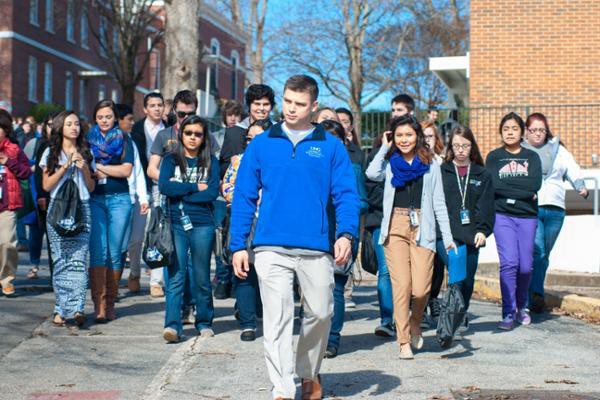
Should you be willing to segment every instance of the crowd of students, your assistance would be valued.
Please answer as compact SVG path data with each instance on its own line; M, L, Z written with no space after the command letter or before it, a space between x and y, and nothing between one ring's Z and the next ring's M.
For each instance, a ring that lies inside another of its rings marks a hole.
M485 164L472 130L456 124L444 142L434 119L416 120L414 99L404 93L392 99L388 129L377 136L368 155L362 151L350 110L319 107L317 82L306 76L295 76L286 81L281 122L271 118L276 96L268 85L252 84L244 95L248 116L242 120L243 108L233 101L223 106L223 129L210 133L207 121L197 116L198 98L188 89L176 94L168 111L161 93L148 93L143 100L144 118L134 123L132 107L103 99L94 108L92 126L86 130L78 113L65 111L47 117L35 135L30 121L22 124L18 141L10 114L0 109L0 281L4 295L13 295L17 260L17 211L24 207L23 181L32 179L37 221L29 226L32 268L27 277L37 278L42 240L46 234L56 304L52 323L62 327L71 319L80 326L86 323L84 308L88 285L94 305L94 323L106 323L117 318L115 304L124 267L129 264L128 290L140 292L141 256L148 216L157 207L163 207L171 220L176 263L151 270L150 293L156 297L167 295L163 338L170 343L181 341L184 323L194 324L201 337L213 337L214 299L236 297L235 315L240 324L242 341L254 341L259 318L263 318L265 355L275 398L293 398L292 323L294 316L294 289L300 293L302 324L295 370L303 380L303 391L318 396L321 389L318 374L322 359L338 355L345 312L351 300L352 274L363 226L376 252L380 322L374 332L378 337L398 337L401 359L411 359L423 345L422 329L438 316L437 299L450 258L463 246L466 256L465 277L457 282L468 309L480 250L493 232L500 260L502 316L497 328L507 330L530 323L529 310L543 312L544 281L550 254L565 216L565 190L561 181L568 179L582 196L587 196L578 165L542 114L534 113L525 120L513 112L503 117L499 125L500 147L488 154ZM78 188L83 227L76 235L64 236L47 220L54 212L58 190L71 179ZM215 253L215 241L225 237L226 251ZM217 263L214 281L210 277L212 255ZM468 330L468 316L461 325Z

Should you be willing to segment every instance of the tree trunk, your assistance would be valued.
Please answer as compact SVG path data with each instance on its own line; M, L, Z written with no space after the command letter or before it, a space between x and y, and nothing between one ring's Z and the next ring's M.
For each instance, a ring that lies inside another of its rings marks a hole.
M163 81L163 95L167 98L173 98L178 91L186 89L194 91L199 88L198 75L198 69L200 61L199 24L198 12L200 0L173 0L165 3L167 19L165 29L166 56Z
M135 100L135 96L136 86L138 85L132 85L131 83L121 82L120 85L121 86L122 94L121 103L129 105L133 108Z

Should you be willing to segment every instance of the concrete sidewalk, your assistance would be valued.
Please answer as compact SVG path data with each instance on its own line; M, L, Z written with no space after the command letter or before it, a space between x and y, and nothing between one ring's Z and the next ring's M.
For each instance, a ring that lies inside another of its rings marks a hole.
M398 346L394 341L377 338L372 333L379 319L375 287L367 284L356 289L354 298L359 308L347 312L339 357L323 362L322 376L327 398L370 399L496 399L500 398L523 399L600 399L598 375L600 368L600 328L572 318L549 314L534 320L534 325L509 332L501 332L495 329L501 310L496 304L473 302L471 328L463 340L447 351L439 349L432 330L425 332L425 348L411 361L398 360ZM53 327L49 321L44 322L19 344L0 356L3 371L0 375L0 399L52 400L191 399L270 399L270 387L263 358L261 337L252 343L240 342L238 324L232 316L233 300L216 300L215 338L198 340L193 329L187 328L188 340L178 345L166 345L161 337L164 302L143 296L123 296L117 308L119 319L107 325L89 325L82 329ZM23 296L15 299L0 299L2 313L29 298ZM536 397L497 397L498 392L507 395L515 391L534 392ZM561 390L577 394L569 397Z

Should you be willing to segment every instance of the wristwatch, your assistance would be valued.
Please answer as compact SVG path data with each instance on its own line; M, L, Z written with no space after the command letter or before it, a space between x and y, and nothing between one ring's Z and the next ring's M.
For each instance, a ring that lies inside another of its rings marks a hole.
M355 239L355 238L352 234L348 233L341 233L338 237L338 239L343 237L349 240L351 244L353 244Z

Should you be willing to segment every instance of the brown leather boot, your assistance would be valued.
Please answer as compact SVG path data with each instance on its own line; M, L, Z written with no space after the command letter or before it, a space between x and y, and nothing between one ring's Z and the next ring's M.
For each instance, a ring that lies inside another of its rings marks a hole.
M106 297L107 275L108 267L93 267L89 269L91 293L94 304L94 322L99 323L106 323Z
M112 321L116 319L115 306L115 301L118 295L118 291L120 279L122 274L121 270L110 270L108 274L107 283L107 308L106 315L108 320Z
M302 379L302 400L315 400L322 399L323 394L322 393L322 389L320 376L316 376L318 377L314 380L310 379Z

